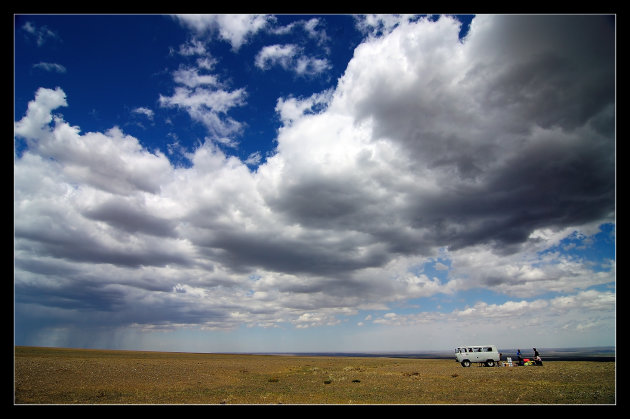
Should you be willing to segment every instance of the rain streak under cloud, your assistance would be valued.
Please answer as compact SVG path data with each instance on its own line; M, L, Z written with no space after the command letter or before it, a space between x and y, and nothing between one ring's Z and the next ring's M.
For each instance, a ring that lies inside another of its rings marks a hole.
M361 35L347 63L327 88L297 94L279 93L270 100L278 125L272 142L239 158L253 122L243 119L259 90L251 82L239 84L224 66L238 55L257 76L284 74L299 84L333 71L332 57L326 55L336 28L326 17L296 16L293 26L282 26L273 16L197 16L157 17L161 23L189 33L187 41L172 45L170 59L185 58L187 65L170 66L170 81L150 103L120 103L120 111L153 124L171 113L203 128L206 133L190 147L174 141L167 147L148 146L149 141L113 120L108 129L88 131L64 113L74 107L63 81L73 76L73 64L46 59L32 65L41 73L46 62L60 78L56 84L39 86L23 109L16 106L14 178L15 282L15 344L183 350L296 351L448 349L470 338L503 345L574 346L612 345L615 325L615 20L611 16L475 15L464 38L460 37L461 23L456 17L351 16L345 29ZM36 49L64 37L53 16L45 27L31 23L15 26L16 37L38 39ZM213 44L230 45L224 57L215 55ZM250 46L264 37L271 38L254 52ZM303 38L281 38L290 31L301 31ZM311 51L298 44L299 39L317 46Z

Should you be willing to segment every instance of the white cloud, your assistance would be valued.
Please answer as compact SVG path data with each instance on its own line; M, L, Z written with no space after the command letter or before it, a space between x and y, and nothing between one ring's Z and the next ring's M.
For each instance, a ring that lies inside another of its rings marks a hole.
M294 323L296 328L301 329L312 327L331 326L335 325L340 323L340 321L334 317L321 313L311 313L307 312L302 314L296 319L291 323Z
M394 29L400 25L408 22L415 16L411 15L393 15L371 14L359 15L355 16L355 25L359 31L367 35L376 36L390 33Z
M269 32L278 35L288 35L294 33L296 30L301 29L306 32L309 38L316 40L318 45L325 45L330 39L324 27L325 23L318 18L312 18L308 20L301 20L295 21L283 26L272 26L267 29Z
M204 43L197 39L192 39L183 44L179 48L178 53L183 56L192 56L196 55L205 56L208 54Z
M62 73L66 73L66 69L63 65L55 63L39 62L41 63L34 64L33 66L34 68L38 68L46 71L53 72Z
M218 86L218 81L215 75L209 74L199 74L199 70L196 68L180 68L173 73L173 78L176 83L185 85L186 87L192 88L203 85L212 86Z
M175 93L171 96L164 96L160 95L159 101L161 106L181 108L187 112L193 120L200 122L206 127L213 137L220 138L237 133L241 128L241 123L229 117L223 116L233 107L244 105L246 94L243 88L230 91L218 89L212 90L201 87L191 88L179 86L175 88Z
M198 41L191 41L188 43L180 46L180 52L186 55L200 55L196 61L196 66L181 66L171 74L176 85L172 96L160 95L159 100L160 106L177 108L185 111L194 120L202 124L208 131L212 140L231 147L235 147L237 143L232 136L239 134L243 124L228 116L230 109L244 105L247 94L244 88L229 90L225 83L221 82L216 74L207 73L215 67L217 61L207 53L202 43Z
M264 28L269 22L271 16L263 15L229 14L210 15L186 14L184 15L176 15L175 17L179 22L193 30L200 35L207 33L217 33L220 38L229 42L234 50L238 50L243 44L247 42L247 38Z
M299 75L307 76L311 76L316 75L322 73L331 68L331 66L327 59L323 59L312 57L306 57L302 56L297 59L295 67L295 72Z
M292 124L292 122L297 120L307 113L311 114L321 112L332 98L332 90L328 90L323 92L314 94L308 98L302 99L291 97L278 99L275 109L279 116L284 126L288 126Z
M56 40L60 39L57 33L51 30L45 26L38 27L28 20L21 28L27 33L29 37L34 37L38 46L40 47L50 40Z
M283 45L275 44L276 45L265 46L260 50L255 59L255 65L263 70L267 70L274 66L280 66L285 70L294 72L298 75L303 76L314 76L328 70L331 66L327 59L323 59L301 55L301 49L297 46L293 44L287 44Z
M150 120L152 120L154 116L154 112L150 109L145 107L137 107L132 110L133 113L137 113L138 114L143 115L149 119Z
M291 44L281 45L275 44L277 45L266 46L262 48L255 58L255 62L256 66L264 70L268 69L274 65L279 65L285 69L289 69L294 56L298 50L297 46Z
M404 341L410 343L410 349L417 345L436 349L452 347L468 342L492 342L503 348L528 347L553 347L560 342L568 346L588 346L597 340L585 340L586 333L591 332L591 339L601 339L605 342L610 342L611 333L614 329L614 322L616 298L614 292L601 292L590 290L575 294L549 299L510 301L500 304L490 304L480 302L464 309L457 309L450 312L422 312L411 314L401 314L390 312L371 320L374 324L382 327L367 334L377 350L390 350L387 341Z
M35 100L29 103L26 115L19 122L15 123L14 128L15 134L23 137L27 139L36 139L45 134L45 126L51 122L53 118L51 111L61 106L67 106L65 94L59 87L54 90L41 88L36 93Z
M441 271L448 270L449 268L448 266L439 262L438 261L435 265L435 269Z
M557 253L548 253L541 255L529 250L525 250L509 255L502 255L492 251L489 246L475 246L449 253L452 263L450 274L457 278L461 278L458 288L462 289L480 287L492 289L506 295L522 297L530 297L540 294L541 290L549 292L574 292L594 286L615 282L615 270L608 270L596 272L581 260Z
M318 43L322 44L330 40L330 39L326 33L325 29L318 29L318 27L322 25L320 19L315 18L311 18L303 24L304 30L308 33L311 38L318 40Z
M206 140L213 140L218 143L225 146L232 148L236 148L238 146L238 142L230 138L226 137L216 137L211 139L207 138Z
M212 90L204 88L197 88L193 89L185 87L176 87L174 95L170 97L160 96L160 103L166 106L178 106L190 110L190 113L200 115L199 119L203 120L202 114L202 110L206 110L214 114L225 113L231 108L242 104L245 95L244 89L238 89L233 91L219 90Z
M257 165L261 162L262 158L262 157L261 153L257 151L258 152L251 153L248 157L244 162L245 164L250 165Z
M200 69L209 70L213 69L217 61L211 57L204 56L206 57L197 58L197 64Z

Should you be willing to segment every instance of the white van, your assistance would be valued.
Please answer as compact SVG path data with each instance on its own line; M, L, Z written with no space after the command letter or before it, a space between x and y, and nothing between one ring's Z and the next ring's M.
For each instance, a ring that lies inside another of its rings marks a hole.
M482 346L476 345L474 346L462 346L455 349L456 361L465 367L469 367L473 362L482 363L490 367L495 366L496 363L500 361L500 355L497 349L496 345L484 345Z

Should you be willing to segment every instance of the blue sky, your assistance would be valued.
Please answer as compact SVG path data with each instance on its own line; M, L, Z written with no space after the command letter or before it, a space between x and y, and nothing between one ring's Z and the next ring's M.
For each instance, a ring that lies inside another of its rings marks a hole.
M480 15L476 16L348 15L14 15L14 272L15 344L24 345L215 352L386 351L448 350L460 344L491 343L504 347L614 346L616 321L615 214L615 18L610 16Z

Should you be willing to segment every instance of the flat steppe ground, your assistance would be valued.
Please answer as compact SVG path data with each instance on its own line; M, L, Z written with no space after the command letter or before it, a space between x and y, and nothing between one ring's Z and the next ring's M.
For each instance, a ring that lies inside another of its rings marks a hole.
M147 352L26 347L14 347L14 404L424 404L616 404L615 362L567 361L546 361L543 366L503 367L463 367L452 359L414 359L402 358L298 356Z

